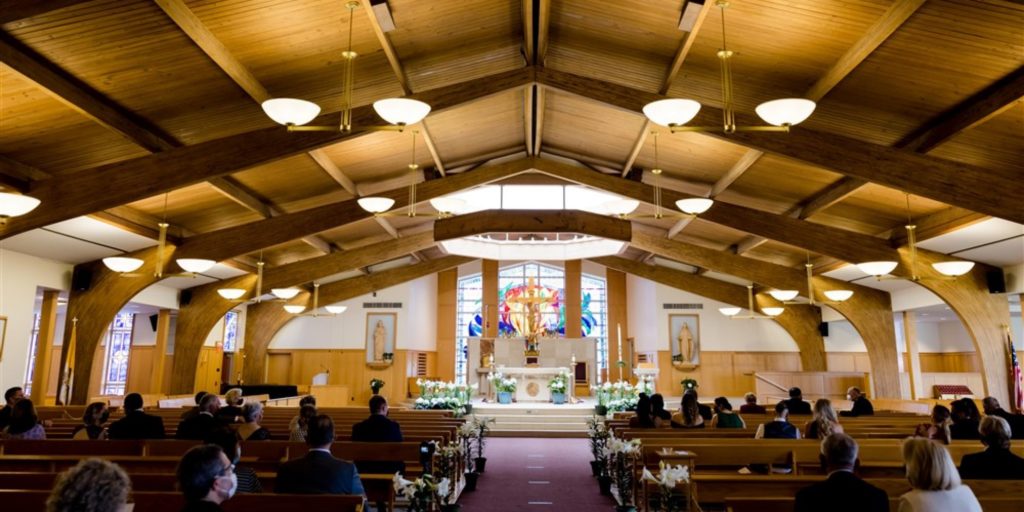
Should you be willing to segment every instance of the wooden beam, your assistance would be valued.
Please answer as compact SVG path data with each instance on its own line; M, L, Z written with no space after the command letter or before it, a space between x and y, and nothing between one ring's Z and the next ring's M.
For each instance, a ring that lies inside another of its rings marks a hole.
M768 241L768 239L760 236L748 236L748 237L739 242L735 247L735 254L740 255L744 254L762 245Z
M868 183L866 180L848 176L842 178L833 184L827 187L805 201L803 206L798 208L799 212L798 218L805 219L830 207L848 197Z
M958 207L951 207L914 220L914 223L917 227L915 234L918 242L933 238L958 230L989 218L985 215ZM894 229L890 238L892 245L896 247L902 246L908 243L906 230L899 225L899 229Z
M862 141L849 137L797 127L784 137L777 133L753 132L706 132L711 136L761 151L801 161L818 167L905 191L941 202L945 202L1024 224L1024 209L1019 208L1019 198L1024 196L1024 181L1020 180L1015 169L991 169L914 153ZM536 71L537 80L545 85L637 113L649 102L664 98L659 95L615 84L545 68ZM694 126L715 126L721 120L721 110L705 105L694 122ZM738 125L759 124L754 119L739 114L737 121ZM990 190L1001 190L1000 194L989 194Z
M505 233L574 233L595 236L613 240L628 241L631 236L631 222L619 219L576 210L487 210L459 216L436 220L434 226L434 236L437 241L442 241L494 232Z
M265 218L273 217L275 212L273 208L266 203L264 199L256 197L254 193L229 176L210 179L209 182L216 190L226 197L246 208L255 212Z
M127 206L120 206L100 212L89 214L90 217L129 232L155 240L159 239L159 227L160 219ZM192 233L179 226L171 225L168 229L167 241L176 245L180 244L183 237Z
M442 177L447 175L446 169L427 126L426 121L425 120L421 122L421 132L423 136L425 145L426 145L433 161L435 167Z
M545 104L545 87L538 85L534 87L535 94L534 109L534 113L532 121L534 126L533 133L533 140L532 147L534 156L538 155L542 149L542 135L544 122Z
M94 89L55 65L7 33L0 30L0 60L25 79L35 84L55 99L72 109L115 131L129 140L151 151L161 151L180 146L176 140L152 124L105 97Z
M640 133L637 138L636 138L628 156L622 167L621 177L625 178L633 168L637 158L644 145L646 140L652 129L652 122L645 120Z
M535 40L534 7L534 0L522 0L523 37L523 53L526 59L526 65L535 65L536 61Z
M667 94L679 72L684 61L688 55L699 32L712 8L706 1L700 3L691 1L684 2L683 12L684 18L689 9L695 9L699 7L699 11L693 21L692 28L684 35L676 52L672 62L659 90L659 94Z
M545 66L546 53L549 41L550 10L551 0L537 0L537 17L536 40L536 54L535 65L540 66Z
M900 140L897 146L916 152L927 152L962 132L987 121L1010 108L1024 96L1024 65L1016 70L926 123L912 133Z
M58 303L60 290L44 290L40 307L38 331L35 346L35 358L32 376L32 388L30 398L36 403L41 405L45 404L50 377L51 355L55 337Z
M676 236L692 222L696 217L683 217L678 220L669 230L667 234L667 238L673 238Z
M399 238L399 233L391 224L387 219L381 216L375 216L374 219L391 237L396 239Z
M20 20L39 16L62 8L90 2L94 0L3 0L0 12L0 25Z
M537 156L533 149L534 113L533 109L534 101L534 97L536 85L531 83L524 90L524 140L527 156Z
M171 190L306 152L369 133L358 129L350 133L328 132L289 132L281 127L270 127L213 140L77 172L62 178L41 183L32 195L44 201L41 206L27 215L10 220L0 231L0 239L60 221L153 196ZM532 80L532 70L520 69L415 94L411 97L430 103L436 113L523 85ZM353 109L353 120L357 127L373 127L381 123L370 105ZM337 113L321 116L318 125L335 123Z
M313 160L346 191L354 196L358 196L356 186L352 180L338 167L322 149L316 149L308 153Z
M373 31L382 49L391 68L403 90L404 94L408 95L412 93L412 89L409 83L407 76L399 59L397 53L374 11L371 0L361 0L363 9L366 13Z
M718 179L712 187L709 197L714 198L723 192L736 181L760 159L764 153L756 150L748 150L723 176Z

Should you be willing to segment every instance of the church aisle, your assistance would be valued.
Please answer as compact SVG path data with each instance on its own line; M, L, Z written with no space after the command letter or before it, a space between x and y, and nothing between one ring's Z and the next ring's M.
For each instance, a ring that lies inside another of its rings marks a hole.
M480 476L476 492L463 494L461 501L463 511L472 512L573 511L612 510L615 504L611 497L601 496L595 479L591 476L588 439L497 438L490 438L485 451L488 458L486 472Z

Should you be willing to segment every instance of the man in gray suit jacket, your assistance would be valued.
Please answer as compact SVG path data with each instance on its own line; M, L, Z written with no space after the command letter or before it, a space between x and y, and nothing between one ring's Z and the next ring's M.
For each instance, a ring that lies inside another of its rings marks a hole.
M306 441L310 448L305 456L282 464L278 471L274 492L285 494L331 494L366 495L354 464L335 458L331 453L330 448L335 438L335 427L332 419L326 415L318 415L308 424Z

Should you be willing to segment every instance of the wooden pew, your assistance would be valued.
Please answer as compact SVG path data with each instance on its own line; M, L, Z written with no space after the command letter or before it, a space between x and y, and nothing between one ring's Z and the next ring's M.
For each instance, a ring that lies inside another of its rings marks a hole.
M719 474L705 475L698 474L693 476L693 482L696 488L695 494L699 502L713 504L725 503L726 498L791 497L805 487L824 480L826 476L752 475L723 475ZM964 482L978 496L1005 498L1013 498L1024 501L1024 487L1021 481L991 480L969 480ZM883 490L891 497L898 497L912 489L905 478L867 478L867 482Z
M726 511L731 512L791 512L794 508L795 497L766 497L754 498L727 498L726 503ZM982 508L985 512L1019 512L1021 508L1021 501L1016 498L978 498ZM899 511L899 498L890 498L890 511Z
M360 512L364 509L362 496L342 495L321 495L239 494L221 505L226 512L278 512L282 510L330 510L336 512ZM180 493L172 492L133 492L129 500L135 503L135 512L178 512L184 506L184 501ZM50 491L14 490L0 490L0 503L4 504L5 510L20 511L45 511L45 503Z

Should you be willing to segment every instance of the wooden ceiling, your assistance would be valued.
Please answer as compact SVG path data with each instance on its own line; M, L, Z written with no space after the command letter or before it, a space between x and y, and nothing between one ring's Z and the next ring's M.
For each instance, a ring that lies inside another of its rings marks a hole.
M657 165L666 171L657 179L648 172L656 163L652 125L636 109L598 93L618 85L637 99L659 94L698 99L709 111L722 107L717 52L723 38L720 13L709 0L690 33L678 28L686 1L502 0L365 0L353 14L352 45L358 54L353 103L362 108L380 98L427 94L436 110L412 132L367 132L315 142L304 134L286 134L263 114L258 102L272 96L313 100L327 113L341 110L342 53L350 37L344 0L4 0L0 20L0 176L3 186L45 196L49 223L59 218L67 187L94 187L93 196L133 184L111 204L99 202L98 218L150 235L162 217L183 237L223 230L435 179L447 179L493 160L531 156L583 167L618 179L605 188L623 194L618 184L633 180L764 212L765 218L794 217L807 224L878 237L898 236L907 216L903 191L843 173L848 167L809 161L808 152L831 154L829 146L764 153L741 138L658 131ZM785 138L811 132L845 137L868 150L886 147L938 157L937 166L960 174L914 174L914 182L935 182L936 196L913 195L909 212L929 237L986 217L957 208L957 194L990 194L1017 197L982 212L1021 222L1024 191L1024 5L1006 0L735 0L727 11L728 47L736 52L733 66L737 112L748 119L756 105L772 98L806 96L819 101L814 115ZM277 266L430 228L431 219L390 217L345 223L318 233L302 233L263 250L268 263ZM789 266L801 266L809 248L761 238L741 224L664 219L641 221L677 240ZM179 183L151 173L202 142L207 147ZM581 83L570 91L530 78L544 69ZM118 162L117 176L136 174L135 181L91 179ZM14 219L0 231L0 239L34 227ZM394 30L370 7L391 13ZM237 147L238 161L226 160L225 152ZM409 171L413 161L426 171ZM645 260L647 252L626 253Z

